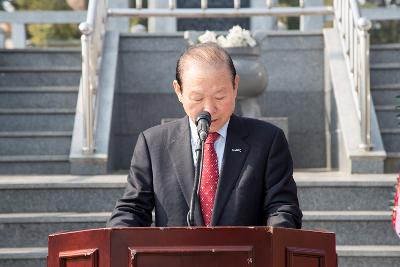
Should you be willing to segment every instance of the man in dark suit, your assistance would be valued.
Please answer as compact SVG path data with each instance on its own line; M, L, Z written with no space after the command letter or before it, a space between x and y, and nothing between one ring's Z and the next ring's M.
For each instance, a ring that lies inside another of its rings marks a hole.
M195 155L194 150L198 138L194 120L199 112L208 111L212 118L209 137L215 137L205 152L206 161L203 165L203 175L201 179L200 199L195 208L195 224L211 226L248 226L267 225L279 227L301 228L302 214L298 204L296 184L293 179L293 165L287 142L282 130L268 123L253 119L243 118L233 115L239 82L232 60L224 50L216 45L207 43L190 47L177 62L176 79L173 83L174 89L187 115L181 119L148 129L140 134L132 158L127 187L123 196L117 203L107 226L113 227L136 226L150 226L152 222L152 211L155 207L155 226L186 226L190 200L193 184Z

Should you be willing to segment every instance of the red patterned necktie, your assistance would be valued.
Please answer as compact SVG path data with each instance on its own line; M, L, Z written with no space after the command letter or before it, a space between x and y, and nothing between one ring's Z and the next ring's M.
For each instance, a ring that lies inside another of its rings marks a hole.
M219 174L218 165L218 160L216 152L214 146L215 141L219 138L219 134L215 132L209 134L205 142L204 149L203 169L202 170L201 184L199 193L200 199L201 208L204 221L207 226L210 226L213 209Z

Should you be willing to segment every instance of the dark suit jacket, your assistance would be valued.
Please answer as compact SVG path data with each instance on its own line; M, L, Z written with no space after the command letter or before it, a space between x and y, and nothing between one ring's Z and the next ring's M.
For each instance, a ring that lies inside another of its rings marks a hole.
M296 185L292 176L293 169L292 160L283 131L269 123L253 119L239 117L232 115L228 128L222 168L217 189L214 210L211 224L215 226L247 226L268 225L280 227L300 228L302 215L298 202ZM194 168L190 140L190 130L188 116L178 120L148 129L139 135L131 163L127 186L123 197L118 201L107 226L115 227L134 226L150 226L152 222L152 211L155 207L155 226L187 226L186 220L193 186ZM204 225L198 202L195 211L195 225Z

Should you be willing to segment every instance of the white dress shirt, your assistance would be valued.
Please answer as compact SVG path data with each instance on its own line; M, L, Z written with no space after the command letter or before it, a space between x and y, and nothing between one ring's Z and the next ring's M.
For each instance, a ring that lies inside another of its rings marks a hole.
M229 123L229 119L223 126L222 128L217 131L219 135L218 139L215 141L214 146L217 155L218 161L218 170L220 175L221 173L222 163L224 152L227 134L227 130ZM189 118L190 127L191 135L191 145L193 158L194 166L196 163L197 159L195 151L196 145L198 141L199 137L197 132L197 128L194 122Z

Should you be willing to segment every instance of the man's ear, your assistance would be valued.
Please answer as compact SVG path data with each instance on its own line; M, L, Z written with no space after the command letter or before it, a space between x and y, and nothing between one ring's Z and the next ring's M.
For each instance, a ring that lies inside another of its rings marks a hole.
M240 77L237 73L234 80L234 84L235 98L236 98L238 93L238 89L240 78Z
M174 80L172 84L175 92L178 98L179 102L182 102L182 92L181 87L178 82L177 80Z

